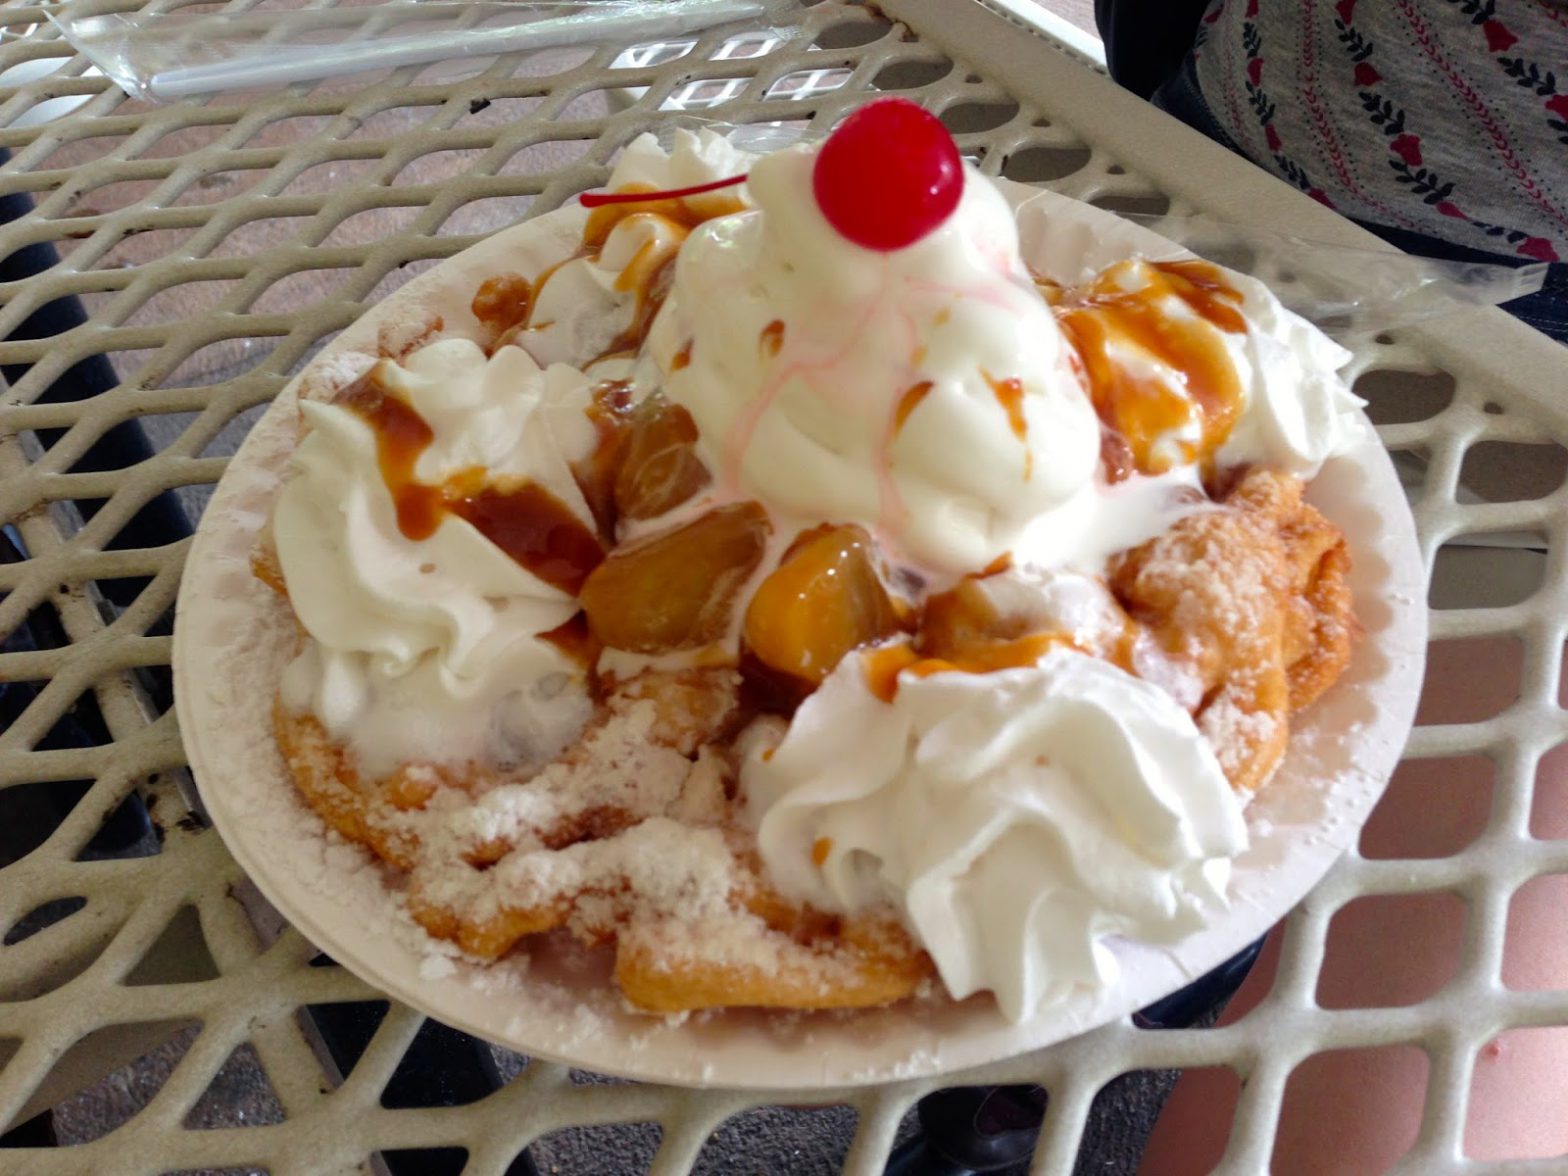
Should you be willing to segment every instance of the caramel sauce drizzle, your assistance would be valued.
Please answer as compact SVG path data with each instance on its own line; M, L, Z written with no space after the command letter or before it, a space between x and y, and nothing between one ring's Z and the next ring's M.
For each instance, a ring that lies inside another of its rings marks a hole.
M1048 305L1054 307L1062 301L1066 292L1063 286L1054 279L1040 273L1031 266L1028 270L1030 278L1037 291Z
M556 629L538 634L538 639L556 646L569 660L586 667L596 664L603 646L593 637L584 611L580 610Z
M583 525L570 510L545 488L525 478L487 485L485 469L462 470L436 485L420 481L415 474L416 463L435 438L432 428L410 405L380 385L374 369L338 396L338 402L364 419L375 433L379 470L394 503L398 527L403 536L417 542L431 537L450 513L468 522L518 564L561 591L576 595L586 577L605 557L598 536Z
M907 642L881 646L861 653L862 663L869 691L881 701L891 704L897 696L900 674L907 670L920 679L944 672L958 672L980 674L1009 669L1033 667L1052 648L1080 648L1073 638L1066 634L1050 632L1029 634L1021 637L973 644L951 659L925 657Z
M1005 411L1014 434L1021 442L1027 438L1027 423L1023 406L1024 391L1021 380L1013 377L998 381L987 375L986 379L998 401Z
M439 524L443 511L465 517L534 574L574 594L593 567L601 562L615 523L613 493L618 457L633 397L628 382L611 380L596 387L587 414L596 431L596 447L572 469L601 533L598 537L579 525L564 506L543 501L543 488L488 489L477 495L454 494L454 488L421 486L412 475L413 464L430 442L429 428L407 406L371 409L381 448L383 472L398 504L400 525L410 537L427 537ZM480 285L470 305L475 317L498 332L497 348L510 342L519 333L541 325L532 321L544 288L562 267L578 259L597 261L615 228L640 215L657 217L671 228L677 247L694 228L708 220L747 210L736 193L701 193L699 202L677 197L624 200L595 207L589 212L578 250L543 270L532 282L517 274L496 275ZM662 249L652 239L643 244L615 281L616 290L636 294L631 323L593 361L638 354L672 284L676 249ZM689 341L673 364L677 370L689 364L692 346ZM655 191L649 184L627 186L620 195ZM378 393L370 398L377 405L402 403Z
M1139 642L1145 631L1139 623L1130 617L1124 617L1121 630L1112 648L1106 655L1106 659L1132 676L1138 676L1135 666L1136 653Z
M681 371L690 364L694 341L689 339L673 358L671 364L671 372Z
M654 216L666 222L674 232L677 245L697 226L711 219L747 210L739 195L723 192L700 194L700 209L688 198L660 197L601 205L590 210L578 250L545 269L531 282L516 273L499 275L482 282L471 303L473 316L498 332L497 347L510 343L517 333L546 325L533 322L533 315L545 286L563 266L580 259L598 261L613 230L624 221L640 216ZM676 249L664 253L651 241L645 242L616 280L615 289L636 294L632 322L594 361L637 354L671 286ZM632 184L621 190L624 195L656 191L648 184Z
M583 235L583 248L597 256L613 230L623 221L637 215L653 214L688 232L709 220L747 210L747 206L736 193L707 194L702 199L702 209L695 207L691 198L655 197L648 199L599 206L591 210ZM619 191L628 194L654 193L658 190L649 185L633 183Z
M689 198L656 198L601 205L591 210L585 227L581 247L575 256L597 260L614 229L629 218L646 215L659 217L672 227L680 241L705 221L747 210L747 206L735 192L702 193L699 207ZM634 355L641 349L653 321L664 302L673 281L675 250L657 259L650 242L645 244L617 281L617 289L637 293L632 322L597 359ZM625 194L656 191L648 184L632 184L621 190Z
M1060 323L1081 357L1092 401L1105 427L1124 441L1124 448L1111 444L1106 476L1117 482L1134 470L1152 475L1166 471L1175 460L1154 450L1160 438L1198 418L1202 438L1195 444L1184 442L1186 460L1208 462L1230 433L1240 411L1243 390L1222 335L1246 333L1246 322L1240 311L1241 293L1226 283L1217 268L1200 260L1146 263L1148 282L1141 290L1123 291L1106 278L1123 267L1112 267L1083 294L1054 307ZM1181 376L1180 389L1114 361L1112 351L1118 346L1140 351ZM1193 312L1194 320L1175 319L1162 310L1161 301L1175 296Z
M523 276L513 271L488 277L479 287L471 301L470 309L474 317L500 334L529 322L532 314L534 295L533 285Z
M901 395L895 411L894 428L895 436L901 431L910 416L932 390L934 385L932 381L926 380L911 386Z
M447 510L468 522L517 563L542 580L575 597L587 577L604 559L604 550L596 534L584 527L572 512L545 488L528 479L508 486L489 486L469 495L447 501Z
M616 280L615 287L619 292L635 292L633 315L629 324L592 363L604 359L635 356L640 350L654 319L666 300L673 281L676 250L660 255L653 240L644 244Z
M763 354L770 358L776 357L782 349L784 339L785 325L782 320L774 319L764 327L759 338L759 345Z
M337 395L336 401L366 420L376 436L378 467L394 503L399 532L415 542L430 538L449 514L467 521L517 563L547 583L574 596L605 557L605 544L614 524L613 489L616 461L632 399L630 386L620 380L596 386L587 414L598 435L594 451L572 469L604 538L583 525L566 505L538 483L521 478L491 483L485 469L462 470L439 484L423 483L414 472L420 458L434 440L433 430L413 407L383 387L373 370ZM517 273L496 274L480 284L469 304L473 316L498 336L491 352L537 324L533 320L543 289L562 267L579 258L597 261L614 228L635 216L657 216L671 226L678 245L693 228L710 219L746 210L738 195L703 194L700 209L683 198L666 197L602 205L590 211L578 251L544 269L533 281ZM637 353L667 295L672 280L675 251L662 250L646 241L616 280L616 289L637 294L631 323L598 359ZM542 637L579 660L592 660L591 638L580 615ZM690 363L691 343L677 356L677 368ZM625 192L653 191L649 185L632 185Z
M1021 379L1013 376L999 381L982 371L984 377L999 404L1005 412L1014 435L1025 448L1025 459L1024 478L1026 482L1032 477L1033 455L1027 444L1028 427L1024 407L1024 389Z

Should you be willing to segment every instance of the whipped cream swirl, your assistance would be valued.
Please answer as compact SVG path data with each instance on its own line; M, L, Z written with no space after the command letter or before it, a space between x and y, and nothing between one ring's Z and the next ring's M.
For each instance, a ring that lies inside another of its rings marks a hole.
M772 511L810 525L824 521L859 523L872 531L889 560L949 576L979 569L1009 550L1023 526L1096 478L1100 425L1074 371L1065 338L1022 267L1012 211L993 184L968 167L960 205L943 225L909 247L883 254L849 243L826 220L812 195L813 150L797 147L760 158L750 170L749 190L761 213L720 218L696 229L681 250L670 295L648 339L667 396L690 411L700 430L699 452L716 476L717 493L759 499Z
M1359 434L1361 402L1337 373L1353 356L1284 305L1260 281L1223 267L1209 266L1239 313L1233 330L1199 314L1166 283L1150 260L1136 258L1111 264L1084 285L1063 295L1067 304L1087 295L1089 309L1072 313L1095 315L1094 302L1119 294L1136 295L1156 312L1163 325L1157 342L1185 334L1192 339L1191 353L1209 351L1220 356L1225 378L1233 379L1240 408L1227 434L1220 438L1215 458L1221 466L1264 464L1306 478L1314 477L1324 461L1347 448ZM1167 468L1190 462L1190 453L1203 453L1205 438L1191 371L1172 364L1161 349L1136 333L1111 330L1104 343L1106 361L1120 376L1145 386L1162 386L1191 407L1185 418L1151 440L1151 454Z
M548 274L531 313L531 326L515 339L542 364L566 363L579 367L594 366L598 375L624 375L622 370L602 370L600 362L627 334L643 294L638 290L658 268L670 261L686 239L689 228L661 215L635 214L617 222L597 249L569 260ZM726 138L707 129L698 133L679 130L667 154L650 133L640 136L623 151L607 186L613 191L654 191L684 188L747 172L755 157L736 149ZM690 197L684 202L697 217L731 213L744 197L744 187ZM629 368L619 356L603 361Z
M1260 280L1225 269L1226 280L1242 295L1241 307L1248 329L1230 345L1246 391L1246 401L1237 423L1217 455L1220 465L1264 464L1309 479L1316 476L1325 461L1350 449L1367 430L1361 410L1366 402L1354 394L1339 373L1354 356L1297 313L1286 308Z
M890 901L931 955L948 990L956 998L991 989L1006 1017L1021 1022L1078 986L1114 982L1117 963L1102 938L1119 933L1144 942L1171 942L1197 929L1222 902L1231 862L1248 844L1240 803L1189 715L1162 690L1089 655L1058 648L1030 668L988 674L903 674L892 704L871 694L860 657L846 658L818 692L804 703L776 748L755 748L742 768L742 782L768 873L786 895L830 911L847 912Z
M416 540L404 535L379 464L376 434L368 422L348 406L306 400L299 405L309 431L298 447L273 515L272 532L294 612L310 637L284 675L284 705L312 711L332 735L356 752L364 769L378 774L405 762L540 764L574 738L591 709L581 669L538 635L562 625L577 611L576 599L524 569L464 519L448 514L430 536ZM593 446L585 378L565 366L543 371L521 348L503 347L490 359L470 340L446 339L422 347L402 364L381 360L372 377L421 416L434 434L413 470L420 481L435 485L457 472L485 468L490 479L532 479L590 527L593 521L567 463Z

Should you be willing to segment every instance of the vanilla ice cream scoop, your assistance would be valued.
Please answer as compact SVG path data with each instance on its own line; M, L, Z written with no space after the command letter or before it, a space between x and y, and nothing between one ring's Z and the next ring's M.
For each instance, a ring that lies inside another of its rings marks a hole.
M696 229L680 251L668 300L653 325L648 344L668 398L689 410L700 431L699 449L721 495L753 499L804 526L827 521L866 526L890 561L945 576L977 570L1004 554L1029 521L1063 502L1095 477L1101 430L1051 310L1039 297L1020 261L1013 213L994 185L966 166L956 207L939 226L905 247L878 251L848 241L826 217L812 189L817 149L800 147L762 157L751 168L748 193L760 212L712 220Z

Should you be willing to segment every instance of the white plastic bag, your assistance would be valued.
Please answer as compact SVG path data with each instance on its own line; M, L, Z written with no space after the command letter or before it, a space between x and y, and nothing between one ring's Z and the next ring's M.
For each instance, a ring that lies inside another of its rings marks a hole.
M388 0L384 3L317 8L279 7L253 9L243 13L136 12L76 17L70 8L50 11L49 17L71 44L131 96L161 102L218 91L250 90L379 69L616 39L666 38L735 22L779 19L794 6L793 0Z

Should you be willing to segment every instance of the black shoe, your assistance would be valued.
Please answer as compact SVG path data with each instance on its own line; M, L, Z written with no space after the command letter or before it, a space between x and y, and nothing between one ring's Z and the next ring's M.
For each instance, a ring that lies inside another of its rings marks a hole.
M1033 1153L1046 1106L1046 1091L1040 1086L958 1087L933 1093L918 1103L921 1133L893 1152L884 1176L976 1176L987 1173L999 1173L1027 1164ZM1134 1014L1135 1023L1145 1029L1186 1028L1230 999L1252 967L1264 943L1261 938L1190 985Z

